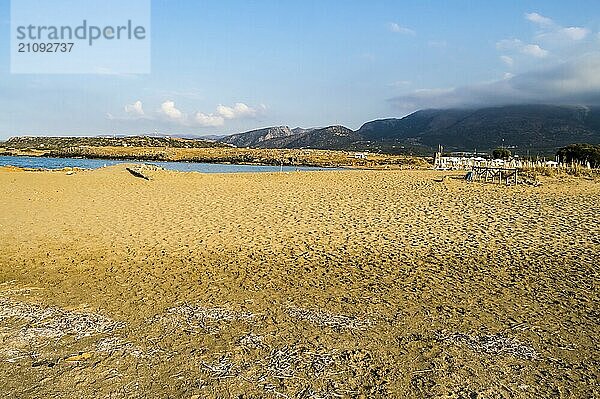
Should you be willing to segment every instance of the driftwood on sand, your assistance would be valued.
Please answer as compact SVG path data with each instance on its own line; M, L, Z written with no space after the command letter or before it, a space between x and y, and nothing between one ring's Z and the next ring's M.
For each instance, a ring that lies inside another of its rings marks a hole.
M137 165L126 166L126 170L131 174L136 177L141 178L147 180L152 180L152 177L146 172L151 171L165 170L162 167L151 164L141 164Z
M150 180L150 177L147 176L139 171L129 167L126 167L126 170L134 176L140 178L147 180Z

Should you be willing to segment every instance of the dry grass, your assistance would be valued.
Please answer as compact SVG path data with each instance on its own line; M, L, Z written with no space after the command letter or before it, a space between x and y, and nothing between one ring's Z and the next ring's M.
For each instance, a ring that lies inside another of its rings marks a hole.
M600 169L592 169L580 166L581 165L571 165L573 166L557 167L539 166L522 168L520 172L523 176L532 179L537 179L541 176L548 177L559 177L563 176L584 177L596 179L600 177Z

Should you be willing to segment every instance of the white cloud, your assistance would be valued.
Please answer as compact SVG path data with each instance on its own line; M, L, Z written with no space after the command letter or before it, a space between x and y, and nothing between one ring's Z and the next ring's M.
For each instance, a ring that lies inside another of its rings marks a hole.
M243 103L235 103L232 107L219 104L216 109L216 113L209 113L209 114L198 112L195 114L194 123L201 126L212 127L223 126L226 120L230 120L256 117L260 112L266 110L266 106L262 104L257 108L249 106Z
M542 61L546 66L559 61L572 60L584 54L591 54L598 51L598 44L595 40L591 30L585 27L575 26L563 26L551 19L535 12L525 14L525 18L536 25L536 31L528 40L520 38L511 38L497 41L496 47L499 52L499 56L503 64L511 68L530 68L536 65L542 66ZM600 33L597 38L600 42Z
M132 104L125 105L124 109L126 113L132 116L137 117L141 117L145 115L143 108L142 102L140 100L136 101Z
M234 119L255 117L257 114L257 110L248 106L243 103L236 103L233 107L225 106L220 104L217 108L217 112L222 118L229 119Z
M142 100L138 100L131 104L127 104L123 107L124 115L122 112L116 115L107 111L106 118L110 120L121 121L128 121L139 120L143 119L150 120L154 118L150 115L147 115L143 108Z
M503 54L500 58L507 66L512 67L514 64L514 60L512 57L504 55Z
M566 28L560 28L549 31L542 31L535 36L536 40L550 46L566 47L570 46L574 43L579 43L584 42L584 40L590 33L589 29L581 27L570 27Z
M175 106L175 105L174 101L167 100L169 101L162 102L161 107L159 112L163 115L172 120L180 120L180 121L184 120L184 116L182 112L178 109Z
M570 27L566 28L559 29L559 33L568 38L572 40L576 40L576 41L584 39L590 32L588 29L580 27Z
M161 103L160 108L154 112L148 113L144 112L142 101L138 100L131 104L124 105L125 116L117 116L107 113L106 118L112 120L130 120L142 119L150 121L159 121L173 123L181 126L190 127L196 126L207 127L216 127L223 126L227 120L241 119L246 118L253 118L266 111L267 107L263 104L256 107L251 107L243 103L236 103L232 106L218 105L214 113L206 113L199 111L192 114L188 114L177 108L175 102L171 100L167 100Z
M411 112L418 109L431 108L472 107L499 105L532 103L600 105L600 51L555 66L514 75L505 75L503 79L493 82L446 89L421 89L390 99L391 103L397 108L405 112Z
M534 12L532 13L527 13L525 14L525 18L530 21L543 27L546 27L554 25L554 21L551 19L547 17L541 15L538 13Z
M524 44L521 40L517 39L505 39L496 43L496 48L499 50L510 50L517 51L524 54L538 58L542 58L549 55L549 51L542 48L536 44ZM513 58L506 56L500 56L503 62L507 63L507 60L502 57Z
M200 126L207 127L216 127L224 125L224 117L212 114L206 114L199 112L197 112L194 119L196 124Z
M390 23L388 26L390 31L396 33L404 34L405 35L409 35L413 36L416 35L416 32L410 28L404 27L396 23Z
M559 43L573 41L580 41L584 39L589 35L590 31L589 29L582 27L563 27L556 23L551 19L543 16L537 13L529 13L525 15L526 19L538 25L542 29L536 36L537 40L547 43Z
M508 70L495 81L448 88L430 88L410 91L389 100L397 109L407 113L426 108L453 108L535 103L554 104L571 104L600 105L600 32L592 33L588 28L575 26L567 27L557 24L553 20L538 13L529 13L524 16L536 25L536 31L531 39L511 38L497 41L496 45L499 59ZM526 72L519 69L527 68Z
M499 50L512 50L517 49L523 45L522 41L518 39L505 39L498 41L496 44L496 48Z
M538 58L543 58L547 56L548 56L549 52L546 50L541 48L539 45L535 44L527 44L529 45L525 45L518 50L524 54L529 55Z

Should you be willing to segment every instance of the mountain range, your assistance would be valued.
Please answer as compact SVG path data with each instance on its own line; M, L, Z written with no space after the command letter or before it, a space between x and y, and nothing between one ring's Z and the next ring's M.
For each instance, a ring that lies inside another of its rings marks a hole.
M291 129L286 126L276 126L228 136L220 140L220 142L240 147L277 148L304 148L337 149L346 148L350 146L355 142L361 140L361 136L357 133L348 128L341 126L333 126L322 128L308 128L310 129L297 128Z
M439 145L453 151L486 151L502 146L512 149L514 153L553 153L559 148L572 143L600 143L600 107L543 105L513 105L472 109L432 109L417 111L405 117L384 119L367 122L357 131L341 126L303 129L299 128L291 129L286 126L270 127L223 137L220 142L239 147L274 148L305 148L378 151L394 153L429 153Z
M168 135L156 133L142 136L56 137L14 137L6 141L3 146L17 148L53 149L84 146L180 147L185 148L198 148L231 146L245 148L321 149L380 152L396 154L431 155L441 144L447 152L490 152L493 148L504 147L519 155L554 155L558 149L574 143L600 144L600 106L512 105L471 109L434 109L420 110L402 118L389 118L367 122L356 131L340 125L308 128L281 126L269 127L226 136Z

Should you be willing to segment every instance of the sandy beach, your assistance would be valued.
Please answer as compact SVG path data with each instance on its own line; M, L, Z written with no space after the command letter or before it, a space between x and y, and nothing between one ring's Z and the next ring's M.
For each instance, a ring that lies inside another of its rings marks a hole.
M453 173L426 171L346 171L238 174L207 174L146 170L151 180L136 178L121 165L97 170L68 172L0 170L0 396L18 398L134 398L157 397L190 398L531 398L544 397L577 398L599 397L600 357L599 338L600 181L581 178L546 178L539 187L492 185L442 177Z

